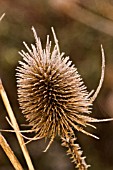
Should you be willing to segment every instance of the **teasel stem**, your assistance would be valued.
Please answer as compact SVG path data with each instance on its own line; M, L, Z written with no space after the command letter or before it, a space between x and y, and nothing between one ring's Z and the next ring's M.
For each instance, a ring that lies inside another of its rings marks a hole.
M74 134L70 134L71 133L67 134L65 137L60 138L62 139L62 146L66 146L64 147L68 148L67 153L67 155L70 155L70 158L74 164L75 164L77 169L80 170L87 170L90 165L87 165L86 161L85 163L85 158L87 158L82 156L83 151L79 150L81 149L79 145L80 144L77 144L75 143L77 139Z
M6 109L8 113L10 119L15 131L18 141L22 151L28 167L29 169L30 170L34 170L34 169L29 153L26 146L23 138L20 131L17 121L15 117L12 109L9 102L7 95L3 86L2 83L1 78L0 80L0 94L4 103Z
M1 133L0 134L0 144L6 154L11 162L15 169L16 170L24 170L21 165L17 158L14 154L12 150L5 139Z

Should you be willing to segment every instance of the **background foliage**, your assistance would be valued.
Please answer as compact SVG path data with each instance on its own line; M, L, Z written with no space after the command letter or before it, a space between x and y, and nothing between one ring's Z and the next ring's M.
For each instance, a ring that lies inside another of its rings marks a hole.
M113 117L113 2L109 0L92 0L88 1L76 0L29 0L25 1L21 0L0 0L0 15L5 12L7 14L0 24L0 76L8 95L13 109L20 124L26 123L24 118L19 109L17 98L15 70L21 57L19 56L18 51L24 48L22 41L25 41L29 44L34 42L33 34L30 27L34 26L45 45L46 35L49 34L52 40L51 25L55 28L61 49L63 51L69 56L78 69L79 72L83 78L89 90L96 89L99 81L101 68L101 59L100 44L103 44L106 56L106 69L104 85L97 99L94 104L92 116L98 118L104 118ZM77 132L78 139L84 151L84 155L87 155L87 162L92 165L91 170L113 170L113 122L102 123L97 124L97 130L87 129L100 137L100 140L96 140ZM61 170L74 170L74 165L70 163L69 157L66 155L66 151L60 144L59 138L57 139L46 153L41 152L45 149L47 144L44 140L36 141L27 145L34 164L35 168L39 170L54 170L52 169ZM26 170L26 165L14 134L8 133L3 133L9 143L17 156L25 168ZM0 129L10 129L10 127L6 121L5 117L7 113L0 98ZM13 170L12 166L0 147L0 170L7 170L5 169Z

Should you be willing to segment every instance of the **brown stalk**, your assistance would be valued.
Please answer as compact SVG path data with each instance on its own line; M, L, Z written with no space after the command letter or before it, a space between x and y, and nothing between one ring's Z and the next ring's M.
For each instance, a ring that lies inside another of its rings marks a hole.
M12 150L5 139L1 133L0 134L0 144L6 154L11 162L15 169L16 170L23 170L23 169L20 163L14 154Z
M0 18L0 22L2 20L5 15L5 14L4 12Z
M29 154L23 138L20 132L20 130L17 122L12 109L9 102L7 95L2 84L1 79L0 82L0 94L1 96L7 111L10 119L15 131L18 141L22 151L28 167L29 169L30 170L34 170L34 168Z
M76 165L76 169L77 168L80 170L87 170L90 165L87 165L86 161L85 160L86 157L82 156L83 151L81 149L79 145L79 144L76 143L76 139L77 139L74 134L67 134L66 136L61 138L62 140L62 144L60 144L68 149L67 151L67 155L70 155L70 158L72 162Z
M109 19L107 19L104 17L102 17L102 16L82 7L79 2L78 0L72 0L68 1L70 0L58 1L60 0L55 1L55 4L52 0L50 1L52 6L53 7L57 10L59 10L71 18L80 22L92 28L109 35L112 36L113 36L113 21ZM108 9L107 7L109 6L106 6L107 10ZM107 3L106 5L108 5Z

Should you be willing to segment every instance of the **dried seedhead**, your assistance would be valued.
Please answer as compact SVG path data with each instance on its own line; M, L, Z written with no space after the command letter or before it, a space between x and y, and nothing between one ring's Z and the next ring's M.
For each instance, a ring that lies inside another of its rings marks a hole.
M47 150L54 139L57 135L61 137L62 141L62 145L68 147L68 154L71 154L73 161L80 170L84 170L88 167L80 150L79 145L75 144L75 130L82 132L93 137L98 138L92 134L83 129L87 126L95 127L89 123L94 122L104 121L103 120L99 120L89 117L91 110L92 104L96 97L101 87L103 81L104 75L104 66L105 68L104 59L104 53L102 47L102 74L101 78L100 83L96 91L92 97L91 96L93 92L89 93L82 79L78 73L77 69L74 64L70 61L69 57L64 57L64 53L60 53L58 42L54 31L52 27L52 30L55 42L53 50L51 46L51 41L49 41L49 36L47 36L46 48L43 50L40 39L37 35L35 29L32 27L36 43L36 45L31 45L32 50L28 47L26 43L24 42L25 47L27 48L28 52L21 51L20 54L23 58L23 61L19 61L20 66L17 69L17 75L18 98L20 107L28 122L32 129L37 135L31 140L35 140L43 138L50 138L50 141L45 151Z

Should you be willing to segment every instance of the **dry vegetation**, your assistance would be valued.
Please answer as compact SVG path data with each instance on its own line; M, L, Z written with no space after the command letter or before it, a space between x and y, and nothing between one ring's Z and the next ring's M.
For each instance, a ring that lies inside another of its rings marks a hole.
M0 84L0 90L1 96L8 114L7 122L4 118L6 114L1 102L1 129L7 129L14 128L8 132L15 131L20 147L23 153L24 157L17 151L17 154L15 151L15 137L13 134L9 139L10 133L3 132L0 135L0 140L1 146L6 154L9 158L16 170L27 169L24 160L25 158L29 170L40 169L54 169L55 164L57 169L62 170L75 169L75 166L80 170L86 170L89 166L85 161L84 153L87 155L88 163L92 164L91 169L105 170L107 169L111 170L113 166L112 161L113 153L110 152L112 145L111 146L112 137L110 134L111 129L110 128L110 123L104 124L100 124L101 128L97 129L97 135L105 140L97 140L98 144L90 138L86 139L80 132L96 138L98 137L87 130L86 126L95 127L93 122L101 122L107 119L102 120L100 112L105 113L104 117L112 117L113 112L112 103L113 99L112 86L113 82L112 71L112 51L111 46L113 45L112 40L113 33L112 30L113 25L112 4L108 1L104 0L102 3L95 1L86 2L85 4L81 1L76 0L66 1L57 0L57 2L51 0L47 3L43 1L34 2L34 4L21 2L12 4L10 1L1 1L1 7L0 8L5 10L8 5L13 7L12 11L8 8L8 13L2 22L1 27L1 56L0 60L1 68L0 68L2 80L4 83L12 105L15 115L12 110L7 96L1 81ZM55 45L51 47L51 43L47 37L47 43L42 43L38 37L34 27L33 29L36 45L31 45L30 49L26 43L23 43L29 52L20 51L23 60L17 70L17 74L18 97L21 110L19 111L17 101L14 73L18 60L22 60L19 56L16 58L18 48L16 44L19 44L24 39L31 44L31 35L29 31L32 24L37 28L38 28L39 34L45 42L45 36L47 32L46 28L52 25L58 30L58 37L62 39L61 46L71 57L73 61L78 67L85 80L85 82L87 77L88 82L84 84L77 71L75 65L71 65L71 59L64 56L64 53L60 53L59 45L54 31L53 29L53 34ZM99 85L96 91L87 92L92 88L96 88L97 81L94 81L100 77L99 68L97 65L99 53L94 50L99 51L99 45L103 43L107 56L107 66L104 89L93 110L99 114L94 115L100 119L92 118L93 116L88 114L92 112L91 107L97 96L103 83L105 66L104 53L102 46L101 45L102 59L102 71ZM66 163L67 159L52 162L48 166L49 155L52 147L54 148L54 144L50 147L53 141L57 143L57 149L60 152L52 151L53 156L52 157L55 161L60 155L64 155L58 144L57 134L61 139L62 145L68 149L66 154L70 155L72 161L75 165L73 167L70 163ZM15 116L16 116L19 122L24 122L21 112L25 115L29 126L29 130L20 130ZM44 158L44 154L39 151L44 150L43 139L40 143L31 141L44 138L50 141L45 150L48 156ZM11 169L11 165L4 163L7 158L3 156L0 166L3 169ZM27 135L27 137L21 134L22 131L25 132L34 132L34 137ZM82 147L86 149L83 154L80 147L82 142ZM18 30L24 27L28 26L23 32ZM27 145L28 151L25 144L24 142L31 143ZM34 150L29 151L34 145ZM29 153L32 157L34 164L32 162ZM43 156L42 161L37 161ZM20 10L23 14L24 18L20 14ZM38 13L36 7L37 5L39 8ZM110 9L106 10L105 6L107 6ZM90 144L94 145L91 150ZM45 45L45 50L41 47ZM107 128L102 130L105 125ZM89 88L83 85L87 84ZM102 154L104 156L101 161ZM77 40L73 43L75 38ZM1 21L4 14L0 19Z

